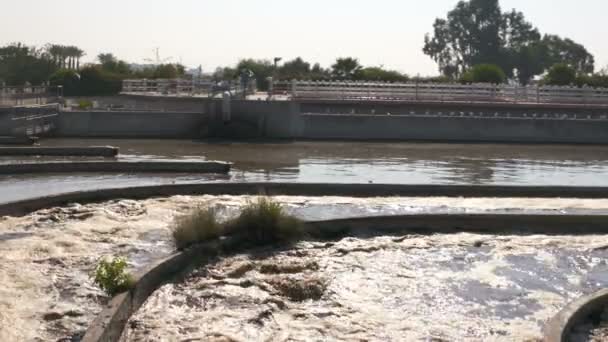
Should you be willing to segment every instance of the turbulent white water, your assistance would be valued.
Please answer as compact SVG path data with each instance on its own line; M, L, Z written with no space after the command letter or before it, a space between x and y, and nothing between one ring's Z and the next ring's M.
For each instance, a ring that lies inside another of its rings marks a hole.
M605 245L608 241L607 237L485 236L469 234L358 238L349 237L335 243L301 243L289 251L258 250L220 260L216 263L193 272L184 282L165 285L155 293L131 320L123 341L361 341L534 341L541 338L541 325L567 303L581 294L608 285Z
M509 333L515 328L504 328L505 319L515 326L538 329L538 323L557 311L571 297L605 283L596 271L601 265L596 259L606 259L600 247L608 245L607 237L492 237L480 247L471 247L480 237L469 235L411 237L397 243L387 236L370 239L347 239L331 247L321 248L305 244L299 248L308 253L306 257L321 266L312 275L328 280L328 289L321 301L296 306L281 314L284 322L291 322L296 309L302 311L301 335L312 325L322 325L324 313L317 317L314 310L324 311L330 303L365 307L370 316L356 316L356 307L353 312L340 312L343 321L333 323L340 327L347 326L353 321L361 321L362 327L389 325L388 333L395 333L390 326L407 318L409 332L415 336L432 336L420 327L433 326L436 316L428 316L428 312L441 308L448 318L437 331L441 336L463 336L458 325L470 319L479 334L495 329ZM120 200L88 205L74 205L37 212L22 218L0 217L0 329L0 341L54 340L81 335L107 300L91 282L90 274L99 258L108 255L126 255L134 271L155 260L165 256L173 250L169 227L174 216L201 205L214 205L225 215L233 215L251 196L175 196L166 198L137 201ZM538 211L608 211L608 200L487 199L428 198L389 198L359 199L335 197L276 197L290 212L307 219L317 219L399 213L432 212L470 212L527 210ZM175 310L175 321L166 327L174 327L192 311L192 325L205 313L204 307L165 306L165 310ZM496 315L506 312L524 319L488 315L488 303L506 296L526 300L521 304L495 307ZM156 295L184 296L191 289L185 285L169 285ZM525 269L512 274L503 274L518 269L510 266L513 262L537 267L540 271ZM489 300L466 299L466 293L489 292ZM549 272L541 283L555 284L553 289L539 288L537 272ZM242 326L240 311L226 313L233 316L235 327ZM261 330L260 334L272 334L282 331L274 325ZM440 301L431 295L448 291L455 293ZM139 316L144 320L147 310L160 310L161 304L143 309ZM160 336L173 336L173 332L151 329ZM523 289L523 297L511 291L514 287ZM339 256L341 250L361 250ZM393 303L381 302L382 296L388 296ZM472 300L478 314L469 312ZM243 303L243 310L254 310ZM226 268L219 264L218 269L221 273ZM336 339L351 335L334 335ZM211 290L225 291L220 287ZM237 259L227 259L226 264Z

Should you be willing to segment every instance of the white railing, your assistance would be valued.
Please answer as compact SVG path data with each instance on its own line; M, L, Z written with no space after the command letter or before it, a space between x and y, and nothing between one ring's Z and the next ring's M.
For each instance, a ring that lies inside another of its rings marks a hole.
M465 85L453 84L415 83L357 82L338 81L294 81L274 83L272 91L276 94L287 94L296 99L332 99L385 100L429 101L500 102L538 103L604 104L608 104L608 88L537 86L477 84Z
M60 92L57 87L50 87L46 85L36 86L27 85L23 86L4 86L0 84L0 106L37 105L45 104L50 102L54 102L56 98L60 96Z
M163 95L176 96L188 96L205 95L209 96L218 91L228 90L234 93L240 92L237 84L231 84L219 85L210 80L182 79L128 79L123 81L122 86L122 94L129 94Z

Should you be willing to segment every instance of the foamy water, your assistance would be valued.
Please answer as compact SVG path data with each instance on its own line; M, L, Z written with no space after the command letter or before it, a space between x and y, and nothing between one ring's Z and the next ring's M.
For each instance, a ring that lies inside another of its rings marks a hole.
M542 338L542 324L554 315L567 303L583 293L588 293L608 284L606 259L608 238L601 236L578 237L514 236L496 236L465 234L426 236L385 236L366 238L349 237L334 243L301 243L289 251L257 250L224 259L195 271L184 282L166 285L153 294L129 323L122 341L188 341L192 340L235 341L530 341ZM283 288L305 287L311 283L310 297L299 298Z
M174 216L203 205L213 205L225 216L233 215L252 197L244 196L176 196L169 198L152 199L141 201L119 200L97 204L68 206L39 211L22 218L0 217L0 319L0 341L56 340L60 338L80 336L108 299L92 284L90 275L100 257L108 255L122 255L129 259L131 269L136 270L171 253L170 225ZM407 285L416 300L407 304L411 311L404 311L416 327L429 318L423 313L438 304L431 300L425 305L424 283L441 290L458 280L464 288L478 288L486 283L497 287L496 281L515 276L496 274L496 269L509 270L510 255L543 260L537 267L568 276L566 280L561 279L556 284L564 289L564 293L545 290L526 293L526 299L539 297L544 309L533 311L523 324L546 318L572 297L591 288L579 285L589 273L595 277L594 258L606 259L600 247L608 245L608 240L604 236L580 237L490 238L487 247L468 249L476 236L455 235L439 237L414 237L397 243L386 237L346 240L327 248L314 248L305 244L301 248L310 252L310 258L322 266L320 276L335 274L330 286L360 286L347 291L343 289L337 301L346 303L361 290L365 297L353 298L353 305L374 293L372 289L388 286L387 291L401 292L395 284ZM322 219L369 215L447 211L465 212L510 211L516 210L562 212L608 210L608 200L488 199L426 198L386 198L360 199L337 197L297 197L281 196L276 199L284 204L287 210L305 219ZM462 312L464 306L452 300L444 302L446 310L456 304L450 315L459 325L467 315ZM384 309L388 315L397 315L403 308L376 306L363 301L361 305L376 310L379 320ZM534 281L536 277L525 278L526 270L520 284L512 279L504 282L507 287L515 284L529 291L525 284ZM484 326L501 326L502 318L483 320ZM364 249L338 257L332 255L340 249ZM454 333L455 323L446 326L445 335ZM365 252L365 248L384 244L388 247ZM176 316L180 311L199 310L185 306L181 309L174 308ZM377 280L376 284L364 281L365 274ZM414 269L395 272L401 264ZM485 306L479 304L480 316L485 316ZM345 323L357 317L344 314ZM398 280L397 273L413 276ZM470 269L468 260L480 262ZM326 303L312 303L322 309ZM239 314L236 310L232 315L239 321ZM607 285L599 277L596 283ZM560 258L570 260L575 261L562 263ZM556 259L556 267L549 268Z

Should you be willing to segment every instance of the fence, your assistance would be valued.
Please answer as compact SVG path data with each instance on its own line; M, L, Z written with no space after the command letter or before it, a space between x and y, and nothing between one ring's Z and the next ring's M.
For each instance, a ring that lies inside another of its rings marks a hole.
M129 79L123 81L123 86L122 93L127 94L171 95L178 96L191 96L202 95L211 96L216 93L225 91L229 91L233 93L238 93L240 87L236 84L227 83L219 84L209 80L183 79Z
M7 107L23 105L43 105L48 103L57 102L58 98L61 97L61 89L56 87L52 87L44 85L40 86L0 86L0 106L7 106Z
M293 81L289 82L280 82L273 84L273 94L287 94L296 99L334 99L422 101L504 102L525 103L559 103L582 104L608 104L608 88L539 86L498 85L484 84L461 85L457 84L407 83L318 81Z

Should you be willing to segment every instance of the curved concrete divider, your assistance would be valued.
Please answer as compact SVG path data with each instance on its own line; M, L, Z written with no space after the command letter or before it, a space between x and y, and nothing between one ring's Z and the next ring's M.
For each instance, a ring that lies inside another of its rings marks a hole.
M443 214L441 215L412 215L372 217L306 222L306 229L313 237L328 238L335 238L365 230L383 234L413 232L426 234L439 233L473 232L498 233L514 232L535 233L581 233L582 226L599 231L608 232L608 216L569 216L501 214L489 215ZM129 319L153 292L163 284L194 266L200 265L223 252L234 251L234 247L242 241L235 236L197 246L170 256L154 264L136 278L138 282L130 292L121 294L115 297L90 326L83 338L82 342L118 341Z
M0 156L80 156L103 157L114 157L118 154L119 150L117 147L107 146L94 146L90 147L0 147Z
M0 136L0 145L31 145L37 142L39 138L35 137L25 136L20 137L6 136Z
M97 162L59 162L37 163L9 164L0 164L0 174L48 173L75 173L98 172L125 172L129 173L133 172L182 173L227 173L230 169L230 163L208 161L200 162L179 162L175 161L165 162L155 161L135 162L113 161L101 161Z
M526 234L567 235L596 234L608 234L608 215L573 215L543 214L413 214L409 215L368 217L308 222L309 231L332 235L338 235L359 230L370 230L389 233L397 231L421 234L440 233L459 233L464 232L484 234Z
M0 215L10 215L15 216L24 215L36 210L77 202L82 203L96 202L118 198L141 199L179 195L269 195L320 196L375 197L392 197L396 196L413 197L432 197L436 196L457 197L483 197L498 198L502 197L551 198L608 198L608 188L602 187L495 186L441 185L400 185L378 184L336 184L292 183L197 183L195 184L182 184L118 188L76 192L61 194L0 204Z
M543 342L565 342L570 340L569 337L573 327L589 318L592 314L605 309L608 305L608 289L606 289L581 298L570 304L550 320L545 327Z
M206 259L214 257L220 249L220 242L216 241L202 245L172 255L155 263L139 274L135 276L136 284L130 291L115 296L106 307L96 318L87 330L81 342L95 342L118 341L128 320L139 308L151 294L165 282L170 280L181 272L187 270L191 265L202 264Z

